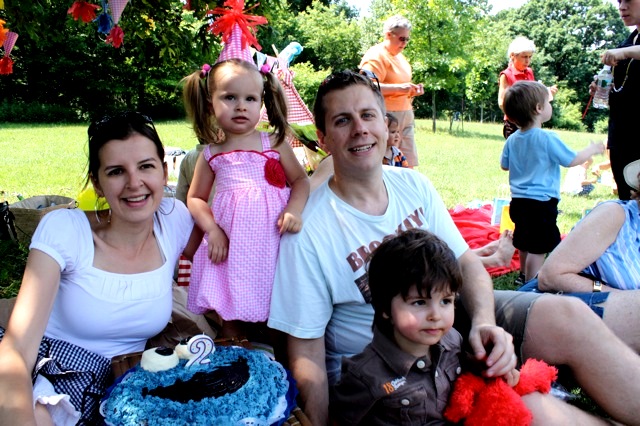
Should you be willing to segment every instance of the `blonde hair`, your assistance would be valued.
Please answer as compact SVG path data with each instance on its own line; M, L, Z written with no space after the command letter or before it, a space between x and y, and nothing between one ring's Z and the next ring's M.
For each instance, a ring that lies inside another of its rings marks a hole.
M211 96L216 90L216 76L218 71L226 67L239 67L245 70L261 74L264 86L263 91L263 100L269 119L269 124L274 128L273 133L277 135L275 146L279 145L286 140L290 133L290 129L287 119L288 112L285 92L276 76L269 72L265 73L260 72L253 63L234 58L215 64L208 72L202 71L197 71L183 78L183 99L187 117L191 123L197 138L206 143L224 143L224 133L217 123L215 115L211 105Z
M532 123L536 114L536 109L538 105L542 105L549 100L549 93L547 87L541 83L532 81L518 81L506 90L504 100L504 111L510 121L514 122L519 127L525 127Z
M534 53L536 49L535 45L533 41L523 36L518 36L511 42L508 48L507 57L510 61L512 53L516 55L525 52L529 52Z

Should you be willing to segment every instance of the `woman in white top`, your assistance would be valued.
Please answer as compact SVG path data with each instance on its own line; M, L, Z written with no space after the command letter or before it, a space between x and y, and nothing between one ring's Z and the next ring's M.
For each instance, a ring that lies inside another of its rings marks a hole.
M91 424L98 421L97 407L108 380L110 360L114 356L143 350L147 339L162 331L171 316L173 271L180 252L193 253L199 242L195 235L189 239L193 226L192 218L182 202L163 197L167 178L167 166L163 163L164 149L151 119L137 113L127 112L95 122L89 128L89 154L87 183L91 182L97 194L105 198L110 207L108 211L84 212L78 209L53 211L44 217L34 234L19 295L0 346L0 424ZM77 373L63 374L70 369Z

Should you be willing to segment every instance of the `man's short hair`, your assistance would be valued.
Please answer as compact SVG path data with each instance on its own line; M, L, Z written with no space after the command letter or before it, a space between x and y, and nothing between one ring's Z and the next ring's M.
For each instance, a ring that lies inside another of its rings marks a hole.
M429 297L433 291L450 291L455 294L462 283L462 276L460 267L455 255L445 242L430 232L420 229L413 229L401 233L396 236L386 239L382 243L370 256L367 268L368 283L371 295L371 302L375 312L373 325L380 331L388 336L393 336L393 327L389 318L385 318L384 314L390 316L392 299L398 295L406 298L410 289L414 284L421 296Z
M410 21L402 15L395 15L390 17L384 22L383 27L383 35L396 29L401 28L410 31L412 30L412 27Z
M549 98L549 93L548 88L541 83L533 81L518 81L506 90L504 98L504 111L510 121L514 122L519 127L525 127L532 123L536 114L536 109L538 105L543 105Z
M380 106L383 115L386 111L384 103L384 99L376 83L366 76L350 70L346 70L333 73L323 80L318 89L313 107L313 111L316 128L325 134L326 130L326 109L323 101L327 94L338 90L342 90L355 85L361 85L367 87L373 91Z

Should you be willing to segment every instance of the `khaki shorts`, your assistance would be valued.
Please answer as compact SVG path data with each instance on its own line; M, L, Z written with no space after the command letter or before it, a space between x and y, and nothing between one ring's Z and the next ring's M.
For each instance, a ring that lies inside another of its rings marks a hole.
M520 364L523 361L522 356L522 347L524 343L528 316L531 308L535 302L542 294L538 293L509 291L500 291L494 290L496 323L512 335L515 352L518 355ZM456 315L454 327L461 333L464 338L467 338L470 330L470 320L463 308L460 305L456 311Z

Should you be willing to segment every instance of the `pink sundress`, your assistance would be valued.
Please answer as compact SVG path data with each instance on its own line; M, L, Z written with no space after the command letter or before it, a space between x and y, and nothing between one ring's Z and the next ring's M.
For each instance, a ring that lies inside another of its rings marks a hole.
M198 314L214 310L225 320L240 320L248 322L262 322L268 319L271 295L280 240L277 219L289 201L290 188L286 186L284 171L279 161L279 153L271 149L268 133L261 133L262 151L233 151L212 155L208 146L203 150L203 154L215 174L216 188L212 209L216 223L223 229L229 240L228 258L223 263L215 264L208 258L207 233L194 256L187 305L188 309Z

